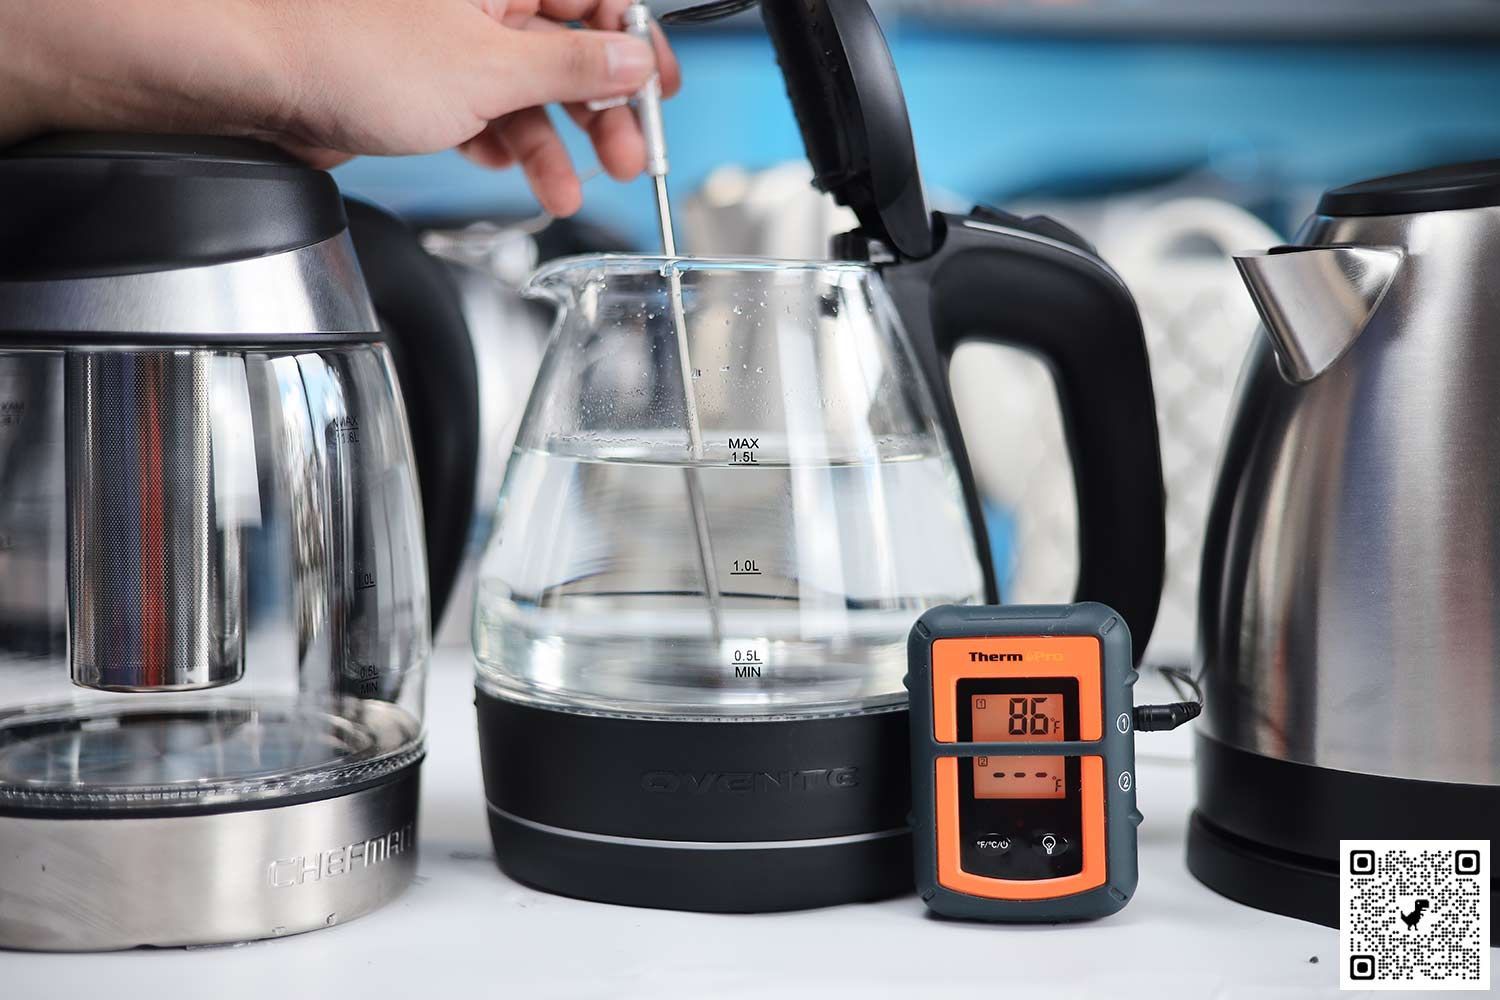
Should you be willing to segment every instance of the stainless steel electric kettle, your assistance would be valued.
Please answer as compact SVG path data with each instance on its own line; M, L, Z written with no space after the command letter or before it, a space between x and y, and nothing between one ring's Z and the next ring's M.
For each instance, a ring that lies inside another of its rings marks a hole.
M190 137L66 136L32 142L0 154L0 948L71 950L230 942L299 932L356 918L400 892L415 870L418 769L424 753L423 690L430 649L430 611L439 607L468 526L477 415L462 360L468 341L451 283L401 224L366 206L345 206L332 179L256 142Z
M1199 645L1206 704L1198 745L1199 804L1190 829L1189 865L1211 887L1254 906L1336 924L1340 838L1489 838L1500 826L1500 356L1500 288L1493 275L1500 256L1500 160L1382 178L1329 191L1292 245L1238 259L1266 328L1245 367L1208 524L1201 587Z

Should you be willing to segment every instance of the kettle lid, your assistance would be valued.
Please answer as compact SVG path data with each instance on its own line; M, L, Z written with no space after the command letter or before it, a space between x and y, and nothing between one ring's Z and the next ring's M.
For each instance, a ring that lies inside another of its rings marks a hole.
M1318 214L1328 216L1364 216L1409 214L1500 206L1500 158L1434 167L1372 179L1333 189L1323 195L1316 210Z
M814 184L854 211L864 230L904 256L922 258L933 252L933 225L923 190L906 104L895 66L880 25L866 0L762 0L761 13L776 53L809 159L815 170Z
M65 279L171 270L253 258L300 248L332 238L347 228L343 207L334 179L268 144L252 140L222 137L105 134L61 134L28 141L0 153L0 281Z

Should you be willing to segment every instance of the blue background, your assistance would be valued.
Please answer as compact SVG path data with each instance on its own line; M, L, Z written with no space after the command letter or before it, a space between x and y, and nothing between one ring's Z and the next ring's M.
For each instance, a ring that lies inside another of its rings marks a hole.
M1298 193L1375 174L1447 160L1500 156L1500 50L1487 46L1157 41L1007 37L898 21L886 27L905 89L928 188L950 191L964 201L997 201L1058 181L1115 184L1130 176L1204 166L1252 192ZM666 110L677 196L695 189L712 168L731 161L754 168L802 157L801 144L769 46L758 32L691 31L674 36L687 82ZM537 210L517 173L482 171L450 153L426 157L357 160L337 172L346 188L400 211L425 214L465 212L525 215ZM650 239L652 200L643 182L623 186L603 176L586 184L584 217L619 229L643 245ZM565 127L580 173L596 162L575 129Z

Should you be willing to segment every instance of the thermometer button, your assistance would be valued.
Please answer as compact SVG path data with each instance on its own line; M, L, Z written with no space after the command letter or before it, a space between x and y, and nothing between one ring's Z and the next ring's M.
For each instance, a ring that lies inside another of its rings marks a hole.
M1047 831L1039 831L1032 836L1032 846L1036 852L1048 857L1058 857L1068 852L1071 847L1071 842L1067 837Z
M1013 845L1013 838L1009 835L998 833L981 834L973 839L972 844L975 850L986 856L995 856L1009 852Z

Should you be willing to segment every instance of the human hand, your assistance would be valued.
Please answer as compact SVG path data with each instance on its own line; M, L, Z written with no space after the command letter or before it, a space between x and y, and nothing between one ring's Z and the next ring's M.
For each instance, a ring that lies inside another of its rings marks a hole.
M645 145L630 108L588 111L587 102L633 95L660 65L664 93L675 93L680 84L679 64L658 32L655 50L618 30L628 0L72 0L14 0L0 7L0 143L47 130L109 130L248 135L275 142L323 167L363 154L420 154L457 147L472 160L494 168L519 164L546 211L567 216L581 205L581 186L545 105L557 101L588 134L606 171L625 180L644 169Z

